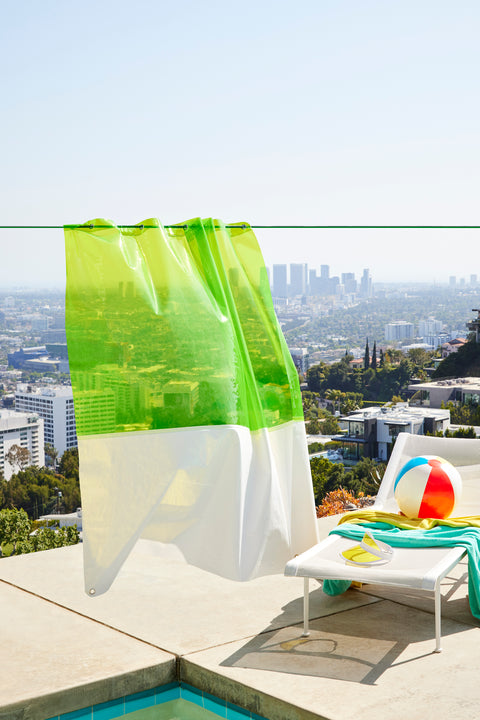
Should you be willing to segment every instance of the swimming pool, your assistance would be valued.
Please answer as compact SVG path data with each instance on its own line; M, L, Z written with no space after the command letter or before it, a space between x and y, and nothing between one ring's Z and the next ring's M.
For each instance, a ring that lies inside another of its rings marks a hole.
M45 720L116 720L121 717L127 720L216 720L221 717L230 720L266 720L265 718L187 684L175 682L99 704L86 707L82 709L63 714L52 716Z

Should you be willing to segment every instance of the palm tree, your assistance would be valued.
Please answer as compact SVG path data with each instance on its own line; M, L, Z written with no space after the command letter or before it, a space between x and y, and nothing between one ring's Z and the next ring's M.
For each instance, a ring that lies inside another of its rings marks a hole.
M57 456L58 458L58 452L50 443L45 443L44 448L45 457L47 466L55 467Z

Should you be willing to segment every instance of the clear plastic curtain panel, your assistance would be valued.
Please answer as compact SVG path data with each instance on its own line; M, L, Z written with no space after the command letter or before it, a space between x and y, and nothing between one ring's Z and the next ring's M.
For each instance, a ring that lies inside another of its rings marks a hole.
M282 571L287 560L316 542L315 510L297 373L275 316L265 265L255 235L247 224L226 228L219 220L190 220L186 226L166 230L157 220L145 220L144 228L122 229L103 219L88 222L95 227L65 228L67 272L66 311L67 339L79 448L84 537L85 590L95 596L107 590L139 537L177 545L189 563L231 579L242 580Z

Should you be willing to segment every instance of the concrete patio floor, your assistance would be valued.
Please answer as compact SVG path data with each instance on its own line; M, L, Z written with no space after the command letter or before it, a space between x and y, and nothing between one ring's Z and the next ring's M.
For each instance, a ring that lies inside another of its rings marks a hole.
M0 602L2 609L0 720L40 720L180 679L272 720L329 719L384 720L388 718L452 718L477 717L480 713L480 686L477 679L480 652L478 623L470 614L467 598L466 564L459 564L442 585L443 654L434 654L433 598L368 585L332 599L311 583L311 636L302 639L303 580L279 575L240 584L206 573L186 564L174 548L140 540L108 593L91 599L83 591L82 546L77 546L0 560ZM320 534L325 534L338 519L319 520Z

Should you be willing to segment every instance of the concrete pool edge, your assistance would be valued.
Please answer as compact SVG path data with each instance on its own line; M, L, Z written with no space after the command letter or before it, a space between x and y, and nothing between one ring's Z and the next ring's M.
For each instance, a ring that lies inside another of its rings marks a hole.
M272 720L329 720L327 717L294 705L272 695L255 689L247 685L195 663L190 659L181 656L177 665L179 672L179 681L199 688L203 691L219 697L229 703L240 706L250 712Z
M160 686L172 683L182 683L219 698L228 704L242 708L248 712L272 720L328 720L322 716L298 707L201 666L183 657L172 657L171 659L153 666L88 683L20 701L0 707L0 720L44 720L61 715L78 711L93 705L104 703L133 694L151 690Z
M159 664L109 677L88 683L30 698L0 707L0 720L46 720L54 716L76 711L92 705L107 702L125 696L177 681L177 661L173 655L172 658Z

